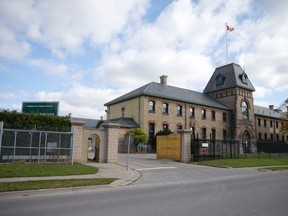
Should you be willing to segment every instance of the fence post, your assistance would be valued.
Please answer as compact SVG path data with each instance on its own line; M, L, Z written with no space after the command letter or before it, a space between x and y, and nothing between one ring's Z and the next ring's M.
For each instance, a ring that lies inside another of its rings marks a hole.
M14 137L14 145L13 158L13 163L15 161L16 149L17 136L17 132L14 132L15 136Z
M0 163L2 160L2 151L1 153L2 145L2 141L3 127L3 121L1 121L0 124Z
M71 165L73 165L74 159L74 153L73 149L74 149L73 143L75 142L73 142L74 136L74 129L75 128L71 127L71 131L70 144L70 157Z

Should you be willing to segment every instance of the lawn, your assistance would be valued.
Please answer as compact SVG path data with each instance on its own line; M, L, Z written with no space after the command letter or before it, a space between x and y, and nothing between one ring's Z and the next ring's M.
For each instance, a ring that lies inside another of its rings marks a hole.
M98 168L81 164L68 165L58 164L26 164L16 163L14 164L0 164L0 178L22 177L32 177L53 176L60 176L75 175L94 174L98 172Z
M56 176L83 175L88 174L94 174L98 172L98 168L81 164L68 165L58 164L28 164L16 163L14 164L0 164L0 178L25 177L33 177ZM83 186L100 185L104 185L109 184L116 180L115 178L92 178L90 179L76 179L54 180L25 181L23 182L8 182L0 183L0 192L14 191L33 190L53 188L59 188L76 187Z
M201 161L197 163L197 164L209 166L222 167L242 168L245 167L256 167L275 166L283 166L288 165L288 158L286 157L272 157L270 158L243 158L235 159L211 160Z
M0 183L0 192L18 191L31 190L47 189L54 188L65 188L72 187L102 185L106 185L111 183L117 179L111 178L102 178L100 179L77 179L57 180L46 180L36 181L16 182L10 182Z

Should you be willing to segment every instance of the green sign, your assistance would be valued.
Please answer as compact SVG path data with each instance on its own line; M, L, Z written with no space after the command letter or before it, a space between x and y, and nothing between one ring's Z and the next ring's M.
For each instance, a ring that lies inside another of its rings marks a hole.
M23 102L22 105L22 112L25 113L35 113L39 114L44 115L58 116L58 108L59 102Z

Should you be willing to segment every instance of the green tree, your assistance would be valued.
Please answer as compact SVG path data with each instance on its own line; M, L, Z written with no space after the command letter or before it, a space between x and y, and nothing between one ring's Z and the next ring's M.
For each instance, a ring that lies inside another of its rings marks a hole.
M147 136L145 132L140 128L133 128L131 129L125 134L128 135L130 134L134 139L134 144L137 144L141 142L145 143L147 138Z

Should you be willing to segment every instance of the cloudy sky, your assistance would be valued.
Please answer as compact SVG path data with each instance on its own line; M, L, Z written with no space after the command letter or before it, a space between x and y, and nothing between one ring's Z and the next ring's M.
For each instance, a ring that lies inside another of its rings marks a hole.
M152 81L158 82L161 75L168 75L168 84L202 92L215 68L226 63L225 46L225 22L236 30L227 33L229 60L238 63L244 68L255 88L254 103L261 106L272 104L279 106L288 96L288 1L258 0L137 0L61 0L57 1L43 0L0 0L0 109L21 110L22 101L60 101L60 115L71 113L75 117L82 117L98 119L105 114L104 103Z

